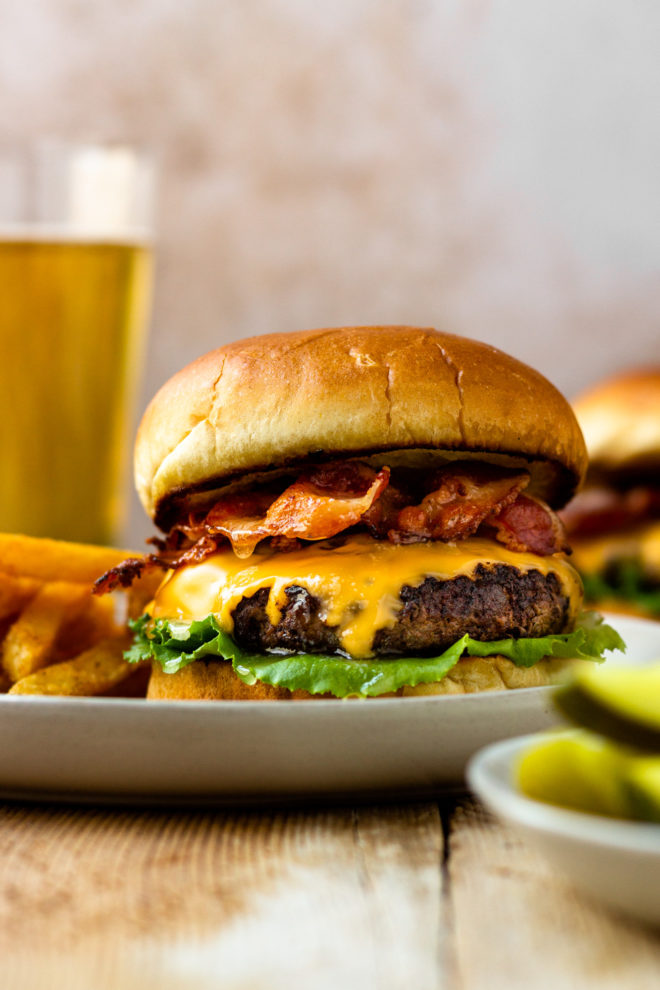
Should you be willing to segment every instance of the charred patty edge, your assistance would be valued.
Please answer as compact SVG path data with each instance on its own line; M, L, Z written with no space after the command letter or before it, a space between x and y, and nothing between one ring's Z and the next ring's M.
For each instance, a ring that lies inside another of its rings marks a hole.
M508 638L538 637L565 632L570 614L570 598L564 591L557 575L533 569L524 571L507 564L478 564L473 575L442 579L427 577L417 586L403 585L399 594L400 607L394 625L376 631L371 647L374 657L431 656L443 652L466 633L475 639L490 642ZM242 598L232 613L235 641L243 648L259 652L302 652L346 655L341 646L338 627L328 625L321 616L323 605L320 599L293 582L285 588L287 600L281 609L281 618L277 624L271 623L266 613L270 587L261 588L252 596Z

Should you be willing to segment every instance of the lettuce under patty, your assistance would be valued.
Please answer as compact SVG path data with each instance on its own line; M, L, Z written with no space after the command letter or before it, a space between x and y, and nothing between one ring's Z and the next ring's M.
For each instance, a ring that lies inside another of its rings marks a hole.
M150 656L159 663L165 673L175 673L194 661L204 658L221 658L231 662L235 673L245 684L252 685L258 681L290 690L305 690L312 694L330 693L339 698L377 696L407 686L440 681L464 655L480 657L503 655L520 667L530 667L544 658L578 658L600 661L606 651L625 650L625 645L618 633L595 612L582 613L574 632L535 638L508 639L492 642L477 641L465 635L438 657L353 660L334 655L306 654L256 654L244 650L225 632L220 629L213 614L200 621L185 622L151 618L145 615L131 623L135 638L134 644L125 654L127 661L136 662Z

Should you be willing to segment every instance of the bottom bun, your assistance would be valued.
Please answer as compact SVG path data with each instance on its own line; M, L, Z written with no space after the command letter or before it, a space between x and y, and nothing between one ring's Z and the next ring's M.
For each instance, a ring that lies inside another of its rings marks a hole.
M147 693L148 699L163 700L216 700L247 701L336 699L331 694L313 695L303 690L292 691L258 682L251 686L243 683L235 673L230 662L221 660L197 660L173 675L164 673L159 665L154 663ZM568 659L554 659L542 660L530 668L520 667L501 655L487 658L462 658L441 681L402 688L393 694L385 694L378 697L455 694L462 694L552 685L560 682L569 670L583 661Z

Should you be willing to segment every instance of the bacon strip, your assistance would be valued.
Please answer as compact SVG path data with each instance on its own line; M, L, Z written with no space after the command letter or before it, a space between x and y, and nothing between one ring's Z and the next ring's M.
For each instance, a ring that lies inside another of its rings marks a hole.
M378 539L387 539L390 532L396 531L399 514L402 509L410 505L414 500L410 494L403 491L390 482L387 488L382 494L363 515L361 521L367 528L371 535Z
M127 588L147 570L155 566L151 561L156 559L151 555L143 558L128 558L112 568L96 580L92 589L94 594L100 595L123 588Z
M522 494L530 479L528 473L474 462L461 462L439 470L421 486L422 473L402 472L397 479L403 487L390 484L390 470L386 466L377 472L366 464L352 461L329 464L306 471L279 495L262 491L226 495L219 499L205 516L192 516L172 529L165 540L154 540L158 552L140 559L131 557L96 581L96 594L128 586L148 568L177 568L200 560L217 551L227 539L238 557L248 558L261 540L268 538L281 553L300 546L300 541L325 540L361 522L375 537L400 544L425 540L458 541L483 530L511 549L546 555L567 549L563 524L547 505L536 498Z
M285 537L289 539L321 540L329 538L357 523L389 484L389 468L383 468L377 473L366 465L351 462L345 464L329 465L304 474L278 497L258 495L230 495L218 500L205 519L205 529L210 535L220 534L228 538L236 555L242 558L250 557L259 542L266 537Z
M275 500L274 494L257 493L231 494L223 497L213 506L203 523L203 530L205 534L225 536L229 540L236 555L240 558L245 558L251 555L259 541L270 534L265 524L269 507Z
M402 509L398 514L396 525L388 534L392 542L405 542L411 538L423 540L459 540L474 534L486 518L499 512L514 501L529 482L528 472L515 472L483 464L464 463L445 468L437 473L431 492L425 496L419 504Z
M266 527L270 534L310 540L327 539L356 524L380 496L389 483L390 471L386 466L376 473L364 465L359 465L360 471L349 479L343 478L343 490L333 490L327 482L325 473L319 478L313 474L300 479L286 490L269 508L266 517ZM361 487L363 494L356 494Z
M166 550L162 553L145 555L141 558L128 558L108 571L96 580L92 588L93 594L100 595L131 586L134 581L143 576L144 573L159 569L164 571L179 568L185 564L198 563L207 557L218 551L220 540L204 535L189 547L177 550Z
M493 529L496 539L513 551L527 551L544 556L569 550L565 529L559 517L543 502L529 495L521 494L513 503L505 507L499 514L489 517L486 521L487 526Z

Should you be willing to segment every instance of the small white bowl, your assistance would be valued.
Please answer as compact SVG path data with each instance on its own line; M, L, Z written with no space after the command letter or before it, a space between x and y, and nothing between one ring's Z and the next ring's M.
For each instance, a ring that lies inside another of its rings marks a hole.
M467 782L487 808L521 833L545 854L554 865L570 876L576 886L611 907L652 925L660 926L660 824L632 822L563 809L525 797L517 787L516 770L519 758L524 751L540 739L538 735L528 735L489 745L475 755L467 767Z

